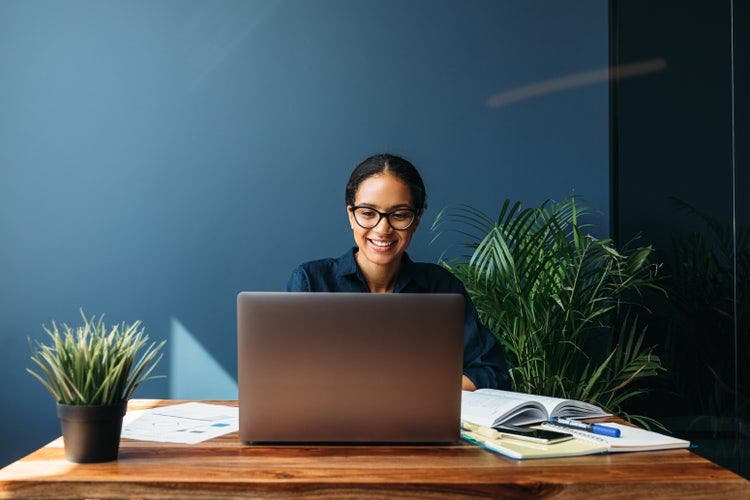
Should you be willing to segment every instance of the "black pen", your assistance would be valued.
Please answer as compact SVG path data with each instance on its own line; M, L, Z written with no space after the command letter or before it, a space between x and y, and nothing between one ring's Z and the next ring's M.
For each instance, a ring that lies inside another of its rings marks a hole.
M556 417L552 417L548 420L552 424L574 429L578 429L597 434L612 437L619 438L621 433L619 429L598 424L594 424L582 422L575 420Z

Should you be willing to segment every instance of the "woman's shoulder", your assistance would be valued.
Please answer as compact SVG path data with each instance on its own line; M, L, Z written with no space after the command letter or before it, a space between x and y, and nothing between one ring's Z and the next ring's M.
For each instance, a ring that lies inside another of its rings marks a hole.
M322 277L341 276L349 274L356 273L356 266L352 250L349 250L342 255L336 258L330 257L306 261L298 265L294 272L303 272L310 276Z
M336 259L332 258L322 258L308 261L300 263L297 267L307 270L315 270L331 268L335 264Z
M352 255L352 250L349 250L342 255L336 258L330 257L306 261L299 265L297 269L302 269L309 273L311 272L316 274L330 272L340 273L347 270L355 265L353 256Z
M308 261L301 263L293 270L293 274L303 274L308 280L313 279L313 280L332 275L336 266L336 259L332 258L322 258Z
M319 292L350 291L348 283L351 279L351 275L356 274L356 265L350 251L337 258L325 258L307 261L300 264L294 269L287 288L288 291L312 291Z
M334 259L328 258L324 258L301 263L294 268L287 283L286 291L318 291L321 281L325 282L327 276L332 275L331 271Z

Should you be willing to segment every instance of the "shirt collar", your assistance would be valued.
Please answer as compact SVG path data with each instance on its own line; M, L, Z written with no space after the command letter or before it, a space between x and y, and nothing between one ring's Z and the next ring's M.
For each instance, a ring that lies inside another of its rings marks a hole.
M336 276L342 277L355 275L366 287L366 282L356 262L354 255L359 249L355 246L336 259L334 268ZM398 293L404 289L409 283L413 279L419 282L416 272L417 267L405 251L402 257L401 266L398 273L394 287L394 292Z
M353 254L359 249L357 247L353 247L335 260L334 267L334 272L337 277L349 276L358 274L358 268Z

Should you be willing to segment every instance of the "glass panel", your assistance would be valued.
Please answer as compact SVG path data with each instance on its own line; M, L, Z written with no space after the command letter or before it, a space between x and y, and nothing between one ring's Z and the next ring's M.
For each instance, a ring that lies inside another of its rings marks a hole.
M612 1L612 62L617 69L645 61L663 61L661 70L613 82L613 230L620 243L639 237L637 245L653 244L663 264L665 295L649 295L651 341L657 344L667 371L664 383L642 402L642 413L656 417L672 431L698 444L697 452L748 476L747 324L748 208L740 195L748 182L739 174L747 152L747 68L732 63L748 56L746 35L737 33L733 55L732 34L732 3L693 4L638 1ZM746 26L749 20L747 6L735 13L734 26ZM734 102L731 68L737 69Z

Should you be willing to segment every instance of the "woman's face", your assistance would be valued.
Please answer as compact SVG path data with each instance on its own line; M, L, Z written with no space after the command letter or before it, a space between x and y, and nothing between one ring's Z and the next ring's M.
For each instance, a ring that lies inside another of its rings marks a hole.
M384 216L374 228L366 229L357 224L351 211L347 210L355 242L359 249L358 259L364 259L374 265L387 265L400 261L401 256L408 246L419 222L418 218L405 230L394 230ZM355 206L366 206L381 212L390 212L399 208L414 209L409 187L397 177L388 173L382 173L370 177L363 181L359 186L355 196Z

